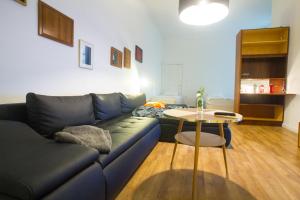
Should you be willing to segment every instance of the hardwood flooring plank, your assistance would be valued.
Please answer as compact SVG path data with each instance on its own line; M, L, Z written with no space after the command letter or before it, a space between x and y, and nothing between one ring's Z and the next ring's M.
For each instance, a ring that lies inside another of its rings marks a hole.
M246 125L231 125L232 135L232 143L233 149L227 149L227 155L229 174L229 179L225 179L225 166L221 148L200 148L199 157L197 183L197 199L220 200L251 200L256 199L269 200L295 200L300 199L300 150L297 146L297 135L281 127L256 126ZM170 165L174 144L168 143L158 143L151 153L134 175L123 190L118 196L117 200L153 200L157 199L166 200L188 200L192 198L192 183L194 148L179 144L174 158L173 169L170 169Z

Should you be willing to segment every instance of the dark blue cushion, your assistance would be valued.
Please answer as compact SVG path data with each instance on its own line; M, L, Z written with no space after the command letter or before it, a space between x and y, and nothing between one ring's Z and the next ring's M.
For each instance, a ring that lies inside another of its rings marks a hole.
M121 115L122 113L121 108L121 104L120 97L119 93L112 93L110 94L91 94L93 98L94 110L96 119L101 120L107 120Z
M29 124L38 132L43 135L51 137L54 133L61 130L65 127L68 126L89 125L95 123L94 113L92 99L91 95L77 96L51 96L39 95L32 93L28 93L26 97L26 101Z
M99 161L103 168L107 165L130 147L141 138L145 136L151 129L158 125L158 120L151 118L134 117L126 116L123 116L110 120L104 123L100 123L95 126L108 130L109 130L112 138L112 151L108 154L101 154L99 160Z
M120 93L121 98L121 102L122 112L125 113L129 113L133 111L136 108L145 104L146 102L146 98L145 94L133 95L128 95Z
M20 122L10 121L0 121L0 193L9 195L17 198L18 199L40 199L47 194L60 186L80 172L85 169L96 161L98 157L98 151L85 147L81 145L58 143L43 137L30 128L28 125Z
M157 144L160 133L160 127L161 126L157 125L148 131L146 135L141 138L133 144L125 151L123 152L111 162L103 169L104 175L106 179L106 199L111 200L115 199L119 193L129 180L140 165L147 156L155 146Z

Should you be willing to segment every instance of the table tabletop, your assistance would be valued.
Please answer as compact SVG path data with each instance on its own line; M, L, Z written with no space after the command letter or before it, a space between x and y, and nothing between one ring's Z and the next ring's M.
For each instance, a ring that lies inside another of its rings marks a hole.
M242 121L243 117L243 116L235 112L235 116L217 116L216 117L215 112L228 112L226 111L210 109L205 109L202 111L198 111L197 108L181 108L179 109L174 109L166 110L164 111L164 115L165 115L172 118L182 119L186 121L193 122L197 122L197 121L205 123L233 123Z

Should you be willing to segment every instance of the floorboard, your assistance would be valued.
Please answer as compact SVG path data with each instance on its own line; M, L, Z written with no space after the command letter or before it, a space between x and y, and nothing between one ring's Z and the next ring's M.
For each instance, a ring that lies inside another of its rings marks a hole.
M229 173L229 178L225 179L225 168L221 148L201 148L199 156L198 183L197 199L228 200L226 199L241 200L263 199L278 200L295 200L300 199L300 149L297 148L297 135L281 127L254 126L246 125L231 125L233 136L232 143L233 149L227 149ZM153 200L157 199L166 200L180 200L191 199L192 191L192 180L193 158L194 148L183 145L179 145L175 156L173 169L170 169L170 164L173 148L173 144L167 143L159 143L131 179L123 190L118 196L117 200Z

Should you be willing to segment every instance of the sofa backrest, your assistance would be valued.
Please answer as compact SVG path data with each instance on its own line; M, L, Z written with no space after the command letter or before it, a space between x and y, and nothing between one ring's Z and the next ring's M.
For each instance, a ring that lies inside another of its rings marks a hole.
M146 102L146 96L145 94L131 95L124 94L120 93L121 99L121 104L122 112L125 113L129 113L133 111L136 108L145 104Z
M61 113L56 114L56 116L61 116L65 118L63 121L67 121L71 120L69 115L65 116L65 112L66 108L74 106L75 110L80 108L83 106L76 106L72 105L66 101L64 105L65 99L70 99L70 98L75 100L83 97L52 97L48 96L36 95L30 92L27 96L27 101L29 96L30 98L31 96L29 105L26 105L26 103L8 104L4 104L0 105L0 120L7 120L23 122L28 124L41 134L48 135L38 129L32 122L30 123L29 117L32 109L27 110L34 107L34 111L39 112L46 112L45 107L47 111L46 116L52 116L54 108L59 107L58 108ZM127 95L119 93L113 93L119 95L120 95L121 107L123 113L129 113L137 107L144 104L146 100L145 94L135 95ZM63 125L79 125L81 123L65 123L64 122L62 126L60 123L54 125L61 125L56 129L63 128ZM91 99L90 102L91 107L87 106L84 107L89 107L89 110L94 111L94 106ZM121 113L116 114L114 113L107 113L113 116L107 118L116 117ZM76 112L70 116L75 119L77 116ZM40 101L36 101L37 97L40 97L37 99L47 99L42 102ZM41 118L37 118L34 122L40 122ZM111 109L108 109L108 112L111 112ZM92 124L92 120L88 122ZM44 106L39 106L39 104L43 105ZM106 119L99 119L102 120L108 120ZM49 102L46 105L45 102ZM86 122L81 124L87 124ZM52 111L50 108L53 107ZM85 96L90 96L89 94ZM60 106L65 105L67 106ZM97 114L97 112L94 113Z
M28 118L29 124L39 133L47 137L52 137L54 133L61 130L66 127L70 126L89 125L95 123L93 104L91 95L73 96L52 96L40 95L32 93L28 93L26 97L26 102Z
M26 104L24 103L17 103L15 104L0 104L0 120L6 120L17 121L27 123L28 121L27 115L27 111Z
M108 120L115 117L122 115L121 102L120 95L119 93L101 94L97 94L91 93L91 95L93 98L94 110L95 118L98 120Z

